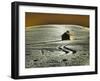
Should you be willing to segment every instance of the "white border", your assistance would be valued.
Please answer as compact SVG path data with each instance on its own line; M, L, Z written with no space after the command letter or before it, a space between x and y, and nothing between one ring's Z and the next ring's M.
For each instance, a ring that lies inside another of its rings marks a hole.
M64 8L47 7L33 6L19 6L19 74L20 76L27 75L32 75L47 74L63 73L83 72L91 71L95 71L95 42L94 38L95 40L95 34L94 36L95 30L94 32L95 28L95 12L94 10L82 9ZM25 12L30 12L45 13L50 13L65 14L74 14L89 15L90 17L90 65L88 66L80 66L64 67L58 67L42 68L36 68L26 69L25 66Z

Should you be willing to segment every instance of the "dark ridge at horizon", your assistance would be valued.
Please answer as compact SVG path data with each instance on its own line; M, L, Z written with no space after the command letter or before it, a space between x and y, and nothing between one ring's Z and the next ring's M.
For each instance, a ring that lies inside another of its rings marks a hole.
M25 15L25 27L33 26L38 25L53 24L74 24L72 25L76 24L74 25L79 25L87 27L89 27L89 15L80 15L76 14L78 15L66 14L56 14L42 13L34 13L26 12Z

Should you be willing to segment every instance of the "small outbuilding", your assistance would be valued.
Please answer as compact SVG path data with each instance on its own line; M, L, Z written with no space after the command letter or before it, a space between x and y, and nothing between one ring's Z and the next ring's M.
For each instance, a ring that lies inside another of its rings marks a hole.
M67 31L66 32L62 34L62 40L70 40L70 33L71 32Z

